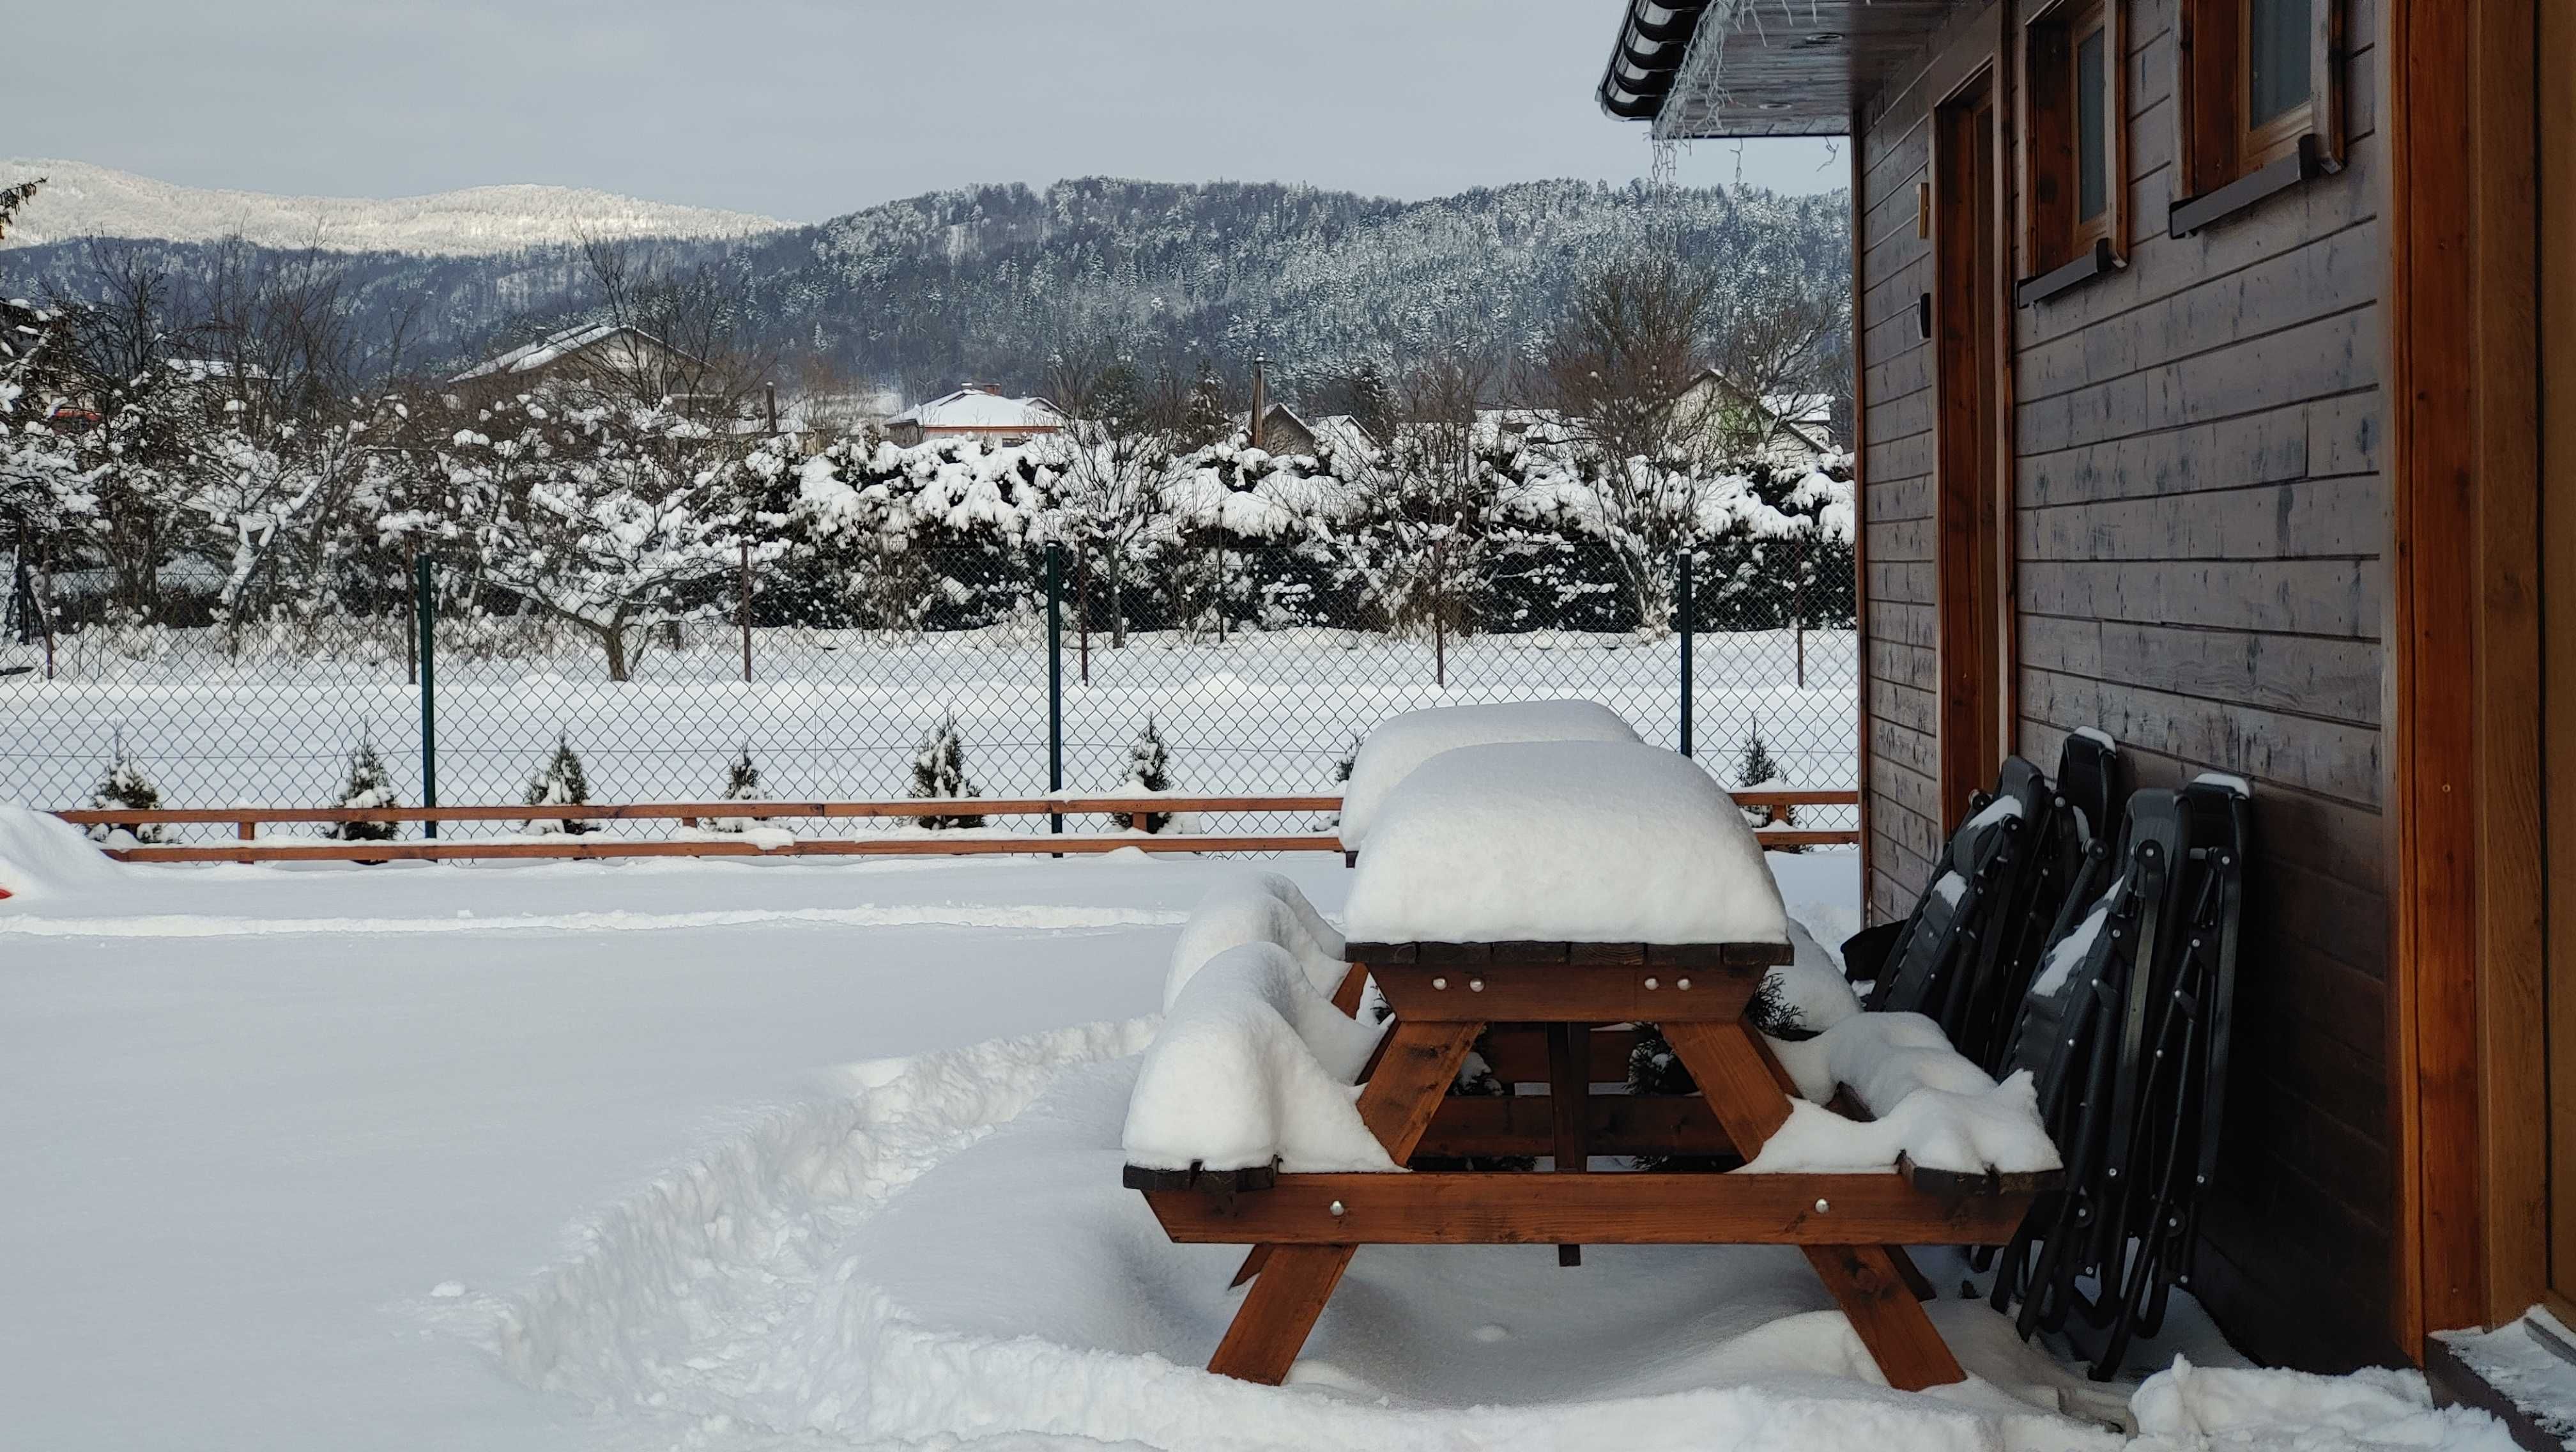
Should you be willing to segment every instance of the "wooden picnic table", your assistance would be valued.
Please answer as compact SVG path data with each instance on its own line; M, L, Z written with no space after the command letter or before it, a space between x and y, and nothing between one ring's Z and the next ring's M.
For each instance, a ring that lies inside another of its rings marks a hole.
M1361 1244L1557 1244L1567 1265L1589 1244L1778 1244L1799 1246L1893 1387L1912 1391L1961 1380L1964 1373L1918 1303L1933 1294L1902 1249L1913 1244L2001 1245L2011 1238L2047 1176L1981 1177L1895 1166L1896 1173L1587 1172L1595 1152L1754 1156L1789 1117L1796 1086L1745 1015L1770 967L1790 960L1786 944L1350 943L1351 970L1334 1002L1350 1013L1372 976L1395 1014L1358 1097L1359 1114L1397 1164L1406 1164L1432 1136L1443 1156L1529 1154L1534 1136L1522 1104L1543 1103L1554 1170L1421 1170L1398 1174L1127 1170L1174 1242L1251 1244L1250 1288L1208 1369L1259 1383L1281 1383ZM1598 1028L1653 1022L1701 1089L1698 1097L1595 1094ZM1502 1100L1449 1094L1469 1049L1489 1030L1545 1036L1550 1094Z

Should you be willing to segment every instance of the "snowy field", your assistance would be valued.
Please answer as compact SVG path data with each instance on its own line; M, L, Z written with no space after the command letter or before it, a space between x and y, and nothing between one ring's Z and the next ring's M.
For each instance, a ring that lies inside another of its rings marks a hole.
M1169 1246L1118 1174L1117 1124L1180 921L1228 864L1188 860L393 865L379 868L116 867L0 812L0 1047L9 1191L0 1197L0 1444L33 1448L344 1449L1189 1448L2084 1448L2120 1440L2033 1404L2114 1410L1965 1301L1936 1308L1978 1382L1935 1398L1885 1392L1793 1250L1597 1247L1571 1272L1542 1248L1372 1248L1359 1259L1286 1390L1257 1389L1196 1371L1230 1311L1231 1249ZM2393 1376L2332 1382L2220 1369L2158 1379L2138 1401L2155 1448L2506 1446L2496 1429L2422 1407L2420 1382ZM1855 923L1854 857L1772 858L1793 913L1831 942ZM1271 863L1338 915L1347 873L1320 854ZM2194 1361L2230 1359L2199 1332Z
M458 653L439 662L437 687L440 799L450 803L513 802L560 735L581 753L597 801L693 800L721 795L727 762L748 746L772 797L800 799L902 795L921 735L952 711L965 734L968 774L990 795L1045 790L1048 694L1045 642L1033 627L891 638L865 632L761 631L752 683L740 682L737 640L722 629L693 628L684 650L651 652L631 683L605 682L595 652L539 661ZM1169 743L1177 788L1221 792L1327 792L1356 732L1414 706L1573 695L1617 709L1650 743L1678 744L1679 643L1570 632L1478 637L1450 644L1447 687L1437 685L1431 644L1321 628L1238 634L1226 641L1138 634L1123 651L1096 637L1085 686L1074 639L1065 642L1066 786L1078 790L1114 788L1125 776L1128 742L1151 717ZM55 682L30 674L0 679L0 798L49 808L81 804L121 744L175 806L330 805L354 744L371 738L382 751L404 802L419 802L419 704L396 637L327 661L264 656L231 663L199 632L174 632L120 653L89 645ZM1787 631L1700 635L1695 640L1695 738L1702 760L1730 781L1745 740L1757 728L1790 785L1840 788L1854 781L1856 672L1851 632L1807 632L1805 687L1797 683L1798 638Z

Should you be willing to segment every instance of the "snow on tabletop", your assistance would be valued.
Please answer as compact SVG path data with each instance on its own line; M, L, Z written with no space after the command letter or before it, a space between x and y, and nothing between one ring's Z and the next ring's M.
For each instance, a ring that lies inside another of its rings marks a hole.
M1344 919L1346 935L1358 941L1542 941L1683 943L1788 942L1786 910L1757 840L1730 797L1701 769L1676 753L1631 742L1561 741L1464 746L1430 758L1387 796L1354 875Z
M18 900L35 901L60 893L84 889L113 890L127 868L102 854L81 830L52 815L13 804L0 804L0 892Z
M1269 942L1282 947L1296 960L1314 990L1329 999L1347 973L1342 936L1327 923L1292 882L1274 872L1248 870L1221 879L1195 906L1175 945L1163 994L1163 1005L1167 1012L1198 970L1223 951L1248 943Z
M1812 1040L1773 1043L1774 1052L1797 1083L1802 1100L1792 1102L1790 1119L1745 1167L1747 1173L1892 1170L1900 1153L1922 1168L1970 1173L2047 1171L2063 1164L2039 1117L2033 1079L2023 1070L1999 1084L1951 1047L1938 1025L1920 1014L1864 1013L1846 1018ZM1838 1085L1848 1086L1876 1118L1867 1122L1853 1121L1822 1107Z
M1343 1015L1312 987L1298 959L1276 943L1254 942L1227 949L1203 965L1176 996L1139 1069L1122 1137L1128 1164L1149 1168L1234 1170L1273 1164L1295 1172L1398 1170L1357 1113L1353 1084L1382 1031Z
M1371 830L1388 795L1419 766L1438 754L1461 747L1518 742L1565 741L1637 742L1635 731L1622 717L1595 702L1580 700L1537 701L1430 708L1395 715L1371 731L1354 758L1350 778L1345 787L1339 834L1346 849L1356 849Z

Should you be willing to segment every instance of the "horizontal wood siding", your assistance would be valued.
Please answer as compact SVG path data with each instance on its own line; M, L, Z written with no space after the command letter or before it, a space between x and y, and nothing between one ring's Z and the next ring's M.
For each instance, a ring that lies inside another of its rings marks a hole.
M2224 1181L2209 1212L2199 1290L2243 1349L2268 1360L2326 1370L2395 1356L2389 1323L2393 1172L2387 1068L2388 861L2383 820L2387 494L2381 297L2388 273L2378 112L2379 0L2348 0L2347 166L2183 240L2164 234L2173 181L2176 0L2116 0L2127 5L2131 247L2127 267L2015 314L2014 401L2018 746L2047 767L2072 729L2095 725L2119 739L2140 785L2177 785L2204 769L2241 773L2256 784L2254 875L2249 896ZM1931 94L1914 82L1875 99L1858 140L1867 198L1857 273L1866 409L1871 866L1865 894L1874 920L1908 910L1937 855L1932 348L1917 335L1914 301L1932 285L1930 243L1916 238L1915 186L1928 178ZM1993 23L1988 7L1966 3L1924 65Z

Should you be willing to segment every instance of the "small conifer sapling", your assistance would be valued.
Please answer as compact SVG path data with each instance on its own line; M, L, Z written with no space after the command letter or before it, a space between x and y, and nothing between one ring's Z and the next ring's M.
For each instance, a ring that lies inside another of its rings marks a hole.
M345 781L335 805L345 809L383 809L399 805L382 758L370 740L362 739L350 754ZM398 838L400 827L394 822L360 820L335 823L325 834L343 841L390 841Z
M532 807L588 804L591 798L583 765L566 737L559 737L558 744L545 763L531 779L523 799L524 804ZM592 830L594 823L579 819L560 819L555 828L566 834L581 834ZM532 819L526 824L533 830L538 824Z
M95 788L89 806L99 810L158 810L162 804L157 787L142 767L123 751L121 743L111 764ZM129 832L136 844L157 844L165 840L158 824L143 823L129 827L91 826L86 834L95 842L107 843L119 832Z
M1130 743L1128 755L1128 774L1121 790L1137 794L1167 793L1172 787L1168 748L1151 716ZM1151 834L1163 833L1173 821L1173 813L1144 813L1144 830ZM1133 818L1116 818L1118 827L1134 826Z
M922 740L914 757L909 797L924 800L953 800L980 796L980 791L965 774L963 741L953 714L944 717ZM983 828L987 819L981 814L933 814L916 817L916 824L927 830Z

